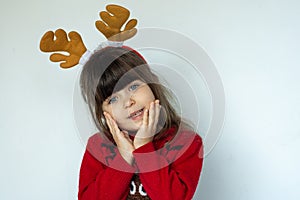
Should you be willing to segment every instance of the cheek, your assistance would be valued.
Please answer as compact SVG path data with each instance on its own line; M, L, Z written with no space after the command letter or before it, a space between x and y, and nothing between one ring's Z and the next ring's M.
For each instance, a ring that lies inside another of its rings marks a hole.
M139 92L138 96L143 97L141 98L145 101L148 101L149 103L155 100L155 97L150 87L148 86L145 87L139 91Z
M145 97L149 102L149 103L154 101L155 99L155 97L153 93L150 88L149 88L146 94L148 95L145 95Z
M115 110L112 106L106 105L102 106L102 108L103 112L107 112L109 115L115 119L115 114L116 116L115 111Z
M120 108L117 107L119 106L111 106L107 109L106 113L107 111L113 118L118 123L124 114L125 113L122 113Z

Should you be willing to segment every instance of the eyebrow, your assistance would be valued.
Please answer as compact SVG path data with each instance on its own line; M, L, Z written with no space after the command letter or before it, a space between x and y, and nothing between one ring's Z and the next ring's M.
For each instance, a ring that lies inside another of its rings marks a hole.
M125 88L130 86L132 84L138 82L136 83L144 84L148 84L143 81L139 79L135 79L137 80L134 80L129 83L121 89L115 92L114 92L105 99L104 102L109 101L110 98L116 93L117 93Z

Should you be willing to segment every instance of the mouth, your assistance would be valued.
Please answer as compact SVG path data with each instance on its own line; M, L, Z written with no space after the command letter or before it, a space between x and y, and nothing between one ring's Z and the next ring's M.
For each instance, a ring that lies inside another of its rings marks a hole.
M136 111L132 113L127 117L134 120L138 119L138 118L143 116L143 114L144 108L141 109Z

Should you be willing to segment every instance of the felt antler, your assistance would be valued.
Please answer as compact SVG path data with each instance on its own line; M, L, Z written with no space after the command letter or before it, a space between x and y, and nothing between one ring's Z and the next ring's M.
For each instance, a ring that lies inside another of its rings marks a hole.
M62 29L59 29L54 32L49 31L44 34L40 42L40 50L44 52L53 52L50 57L51 62L61 62L60 65L63 68L69 68L74 66L78 64L79 62L84 63L91 54L85 46L79 33L73 31L68 34ZM104 34L107 39L114 42L122 42L132 37L136 34L137 30L135 27L137 23L137 19L131 19L126 24L127 19L128 20L130 13L126 8L116 5L108 5L106 7L107 11L100 12L100 16L103 21L99 20L95 23L97 28L100 32ZM60 52L62 51L67 53L70 55L65 55L61 53L54 53L56 52ZM126 23L124 30L121 30L122 26Z
M105 35L106 38L111 41L124 41L132 37L136 34L137 31L135 27L137 23L137 19L133 19L129 20L125 26L124 30L120 30L125 23L129 17L130 13L126 8L116 5L109 5L105 7L107 11L104 11L100 12L100 17L103 21L99 20L95 22L95 24L98 30Z
M87 50L83 42L81 37L78 33L73 31L68 34L68 36L67 35L65 31L61 29L57 29L54 34L52 31L50 31L46 32L43 36L40 42L40 50L44 52L51 52L64 51L69 53L69 55L64 55L60 53L54 53L50 56L50 60L53 62L60 62L60 66L63 68L69 68L74 66L78 64L81 57ZM68 37L69 37L70 40L68 40ZM55 36L56 38L53 37Z

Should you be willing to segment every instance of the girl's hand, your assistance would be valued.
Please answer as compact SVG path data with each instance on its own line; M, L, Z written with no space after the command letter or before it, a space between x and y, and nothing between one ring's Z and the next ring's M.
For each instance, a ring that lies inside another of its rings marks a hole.
M141 126L137 132L133 142L134 148L136 149L152 141L155 134L156 134L157 128L157 124L159 119L159 115L161 107L160 103L159 105L159 100L155 100L155 101L150 103L149 111L148 109L145 109L143 117L142 125Z
M134 161L132 152L133 152L135 148L134 147L132 141L129 137L128 132L120 130L115 120L111 117L109 113L105 112L104 111L104 115L109 128L115 142L121 155L125 160L125 161L131 165L133 162Z

